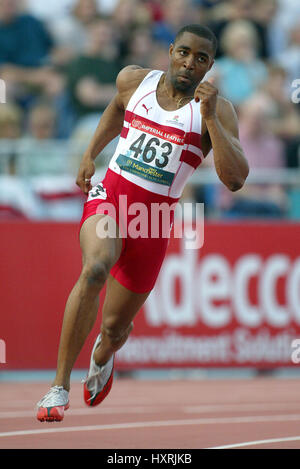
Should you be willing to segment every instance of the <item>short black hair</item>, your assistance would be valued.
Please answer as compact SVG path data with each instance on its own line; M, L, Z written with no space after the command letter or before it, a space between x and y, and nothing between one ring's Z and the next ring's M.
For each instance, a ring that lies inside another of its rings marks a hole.
M181 36L186 32L188 32L207 39L212 43L213 47L214 55L215 55L217 50L218 44L217 38L216 37L212 30L207 27L203 25L197 24L190 24L181 28L176 35L174 42L175 44Z

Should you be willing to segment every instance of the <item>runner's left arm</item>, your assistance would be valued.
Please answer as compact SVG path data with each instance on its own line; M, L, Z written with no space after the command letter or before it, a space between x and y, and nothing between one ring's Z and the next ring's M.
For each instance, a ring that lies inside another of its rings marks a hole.
M218 96L218 91L209 80L200 84L195 91L195 99L199 101L201 98L200 111L205 122L211 145L213 151L215 167L219 178L228 189L232 191L236 191L242 188L249 172L249 167L239 140L238 119L232 104L227 100Z

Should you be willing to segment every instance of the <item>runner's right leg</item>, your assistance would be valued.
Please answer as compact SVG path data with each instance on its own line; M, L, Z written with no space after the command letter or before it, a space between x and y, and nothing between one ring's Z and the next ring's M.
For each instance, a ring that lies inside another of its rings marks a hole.
M65 310L58 355L57 369L56 376L52 384L53 389L57 390L54 394L58 395L58 389L62 392L70 390L70 375L75 362L96 320L99 304L99 294L107 279L110 270L117 261L120 256L122 249L122 239L118 237L116 238L98 238L96 231L97 224L104 215L99 215L90 216L82 226L80 233L80 242L83 258L83 265L81 274L68 299ZM48 420L45 416L43 415L43 420ZM45 407L49 408L46 401ZM54 402L51 397L49 401ZM39 404L43 404L41 399ZM49 415L49 420L53 419ZM62 399L66 400L66 396ZM60 399L56 399L58 403ZM68 405L64 405L65 409Z
M83 266L81 274L68 299L64 316L58 356L57 373L53 385L62 386L69 391L70 385L70 374L76 360L95 322L97 316L99 305L99 294L107 279L110 270L117 261L120 256L122 248L122 238L103 238L101 239L97 236L96 229L97 224L104 215L95 215L88 218L83 225L80 232L80 241L83 257Z

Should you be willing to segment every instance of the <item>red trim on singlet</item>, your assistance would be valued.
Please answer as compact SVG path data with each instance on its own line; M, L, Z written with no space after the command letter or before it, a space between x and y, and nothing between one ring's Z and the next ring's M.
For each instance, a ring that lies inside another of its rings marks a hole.
M202 160L200 156L192 152L187 150L183 150L182 155L181 153L180 161L184 162L191 166L195 169L201 164Z
M193 132L188 132L187 134L186 132L185 142L186 144L195 146L201 150L202 150L201 141L201 134L200 134Z
M170 134L175 136L182 141L177 143L182 146L184 143L185 132L182 130L174 127L162 125L158 123L143 117L130 111L125 111L125 121L129 123L133 128L139 128L138 123L142 125L140 130L144 130L142 126L150 127L148 133L152 133L151 128L163 134ZM136 125L132 125L132 123L135 119L138 122ZM163 138L165 138L161 135L157 135Z
M201 164L202 160L200 156L189 150L189 146L192 145L200 149L201 151L201 135L196 133L192 132L193 122L193 109L191 103L189 103L191 114L190 132L186 134L188 139L187 144L187 149L183 150L180 157L180 161L182 161L193 167L195 169Z
M125 139L126 139L129 131L129 128L124 126L122 129L120 136Z
M152 121L130 111L126 111L124 120L132 126L132 121L135 120L141 124L141 130L144 130L142 126L150 127L147 132L156 135L156 131L161 132L165 134L175 135L180 141L179 142L173 141L179 145L183 145L185 143L188 145L193 145L202 151L201 140L201 134L196 133L191 131L186 133L182 130L174 127L161 125L156 122ZM123 127L121 135L122 137L126 138L129 128ZM132 127L139 128L138 123ZM157 135L160 136L164 138L162 135ZM182 142L181 139L185 139Z

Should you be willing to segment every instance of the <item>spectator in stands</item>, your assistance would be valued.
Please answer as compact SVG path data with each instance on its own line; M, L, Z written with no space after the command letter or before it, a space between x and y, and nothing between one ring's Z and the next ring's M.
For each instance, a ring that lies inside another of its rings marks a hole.
M295 19L295 23L291 27L288 37L289 40L287 49L285 51L278 55L277 60L281 65L287 72L287 76L289 87L295 79L300 79L300 15Z
M137 64L145 68L149 68L149 63L151 59L151 51L153 47L152 39L151 34L151 30L145 27L141 27L134 30L130 38L128 54L127 53L126 58L123 63L125 67L125 65Z
M150 18L151 23L163 21L163 13L162 2L159 0L146 0L146 5L150 12L151 18L151 20Z
M259 57L266 59L269 59L272 54L272 37L274 33L273 27L276 15L279 8L278 0L253 0L253 9L252 20L253 24L256 28L258 35L259 35L260 45L258 52Z
M267 58L270 53L270 37L269 32L270 24L273 20L277 9L277 0L229 0L218 3L215 8L212 8L210 14L210 19L208 26L212 29L220 43L224 29L231 21L244 20L250 22L255 29L259 40L258 56L261 58ZM216 56L218 58L224 54L220 47ZM261 13L257 10L261 9Z
M30 11L36 16L40 18L45 21L54 20L66 15L70 13L76 2L76 0L53 0L49 1L35 0L23 0L25 3L29 11ZM110 15L114 10L116 6L118 0L96 0L98 9L103 15Z
M289 45L289 39L290 31L293 27L295 23L300 17L300 4L299 0L278 0L278 7L276 15L270 26L271 30L270 29L269 39L271 50L271 58L275 60L288 49Z
M265 64L257 57L258 43L258 37L255 29L250 22L242 20L230 22L225 28L221 37L221 42L225 55L217 60L210 74L216 77L216 84L221 95L230 100L234 105L238 105L250 98L257 89L262 86L267 76L267 70Z
M50 102L42 101L37 103L30 111L28 121L28 127L27 132L20 143L20 156L18 164L18 172L20 176L30 176L55 174L59 175L68 173L68 162L64 150L64 145L56 142L56 134L57 115L55 109Z
M16 105L12 104L0 104L0 139L16 139L20 138L22 131L22 112Z
M30 137L36 140L48 140L55 139L56 135L56 116L55 109L50 106L49 103L39 103L33 107L30 113L29 118L29 133Z
M50 20L54 20L69 13L73 5L75 0L53 0L49 1L33 0L22 0L25 6L29 12L40 19L46 22Z
M119 53L122 58L128 55L130 46L132 32L138 27L144 27L149 25L151 18L150 11L144 4L137 0L119 0L112 15L112 23L119 49Z
M268 127L268 111L259 96L244 103L240 108L239 122L240 134L240 139L244 149L250 169L250 173L256 169L263 169L268 170L285 168L285 163L284 148L281 140L272 134ZM287 209L287 198L283 186L272 182L272 175L270 171L270 184L253 184L249 183L240 191L236 193L227 193L221 188L220 206L224 215L233 218L244 217L251 217L276 218L285 216Z
M39 67L46 64L53 45L52 40L43 23L31 15L23 14L18 11L18 4L17 0L0 0L0 65L5 65L12 64L19 67Z
M62 65L68 63L77 55L83 53L87 46L88 36L88 31L87 27L99 13L98 5L96 0L77 0L69 13L63 16L56 18L49 22L49 27L57 47L57 51L55 55L55 63Z
M54 50L54 44L51 37L42 22L31 15L23 14L19 11L19 6L16 0L0 0L0 77L5 80L12 96L20 104L26 106L36 92L42 92L52 86L56 86L58 74L51 66L51 55Z
M165 0L162 5L162 13L163 17L161 21L154 23L153 28L153 38L167 47L173 42L176 34L179 29L186 24L192 23L200 21L200 13L197 13L190 0Z
M110 22L100 19L96 19L93 23L88 26L89 35L88 42L85 52L74 60L70 65L68 72L68 81L74 109L78 117L82 117L92 113L102 113L115 94L115 81L121 67L119 63L113 30Z
M13 104L0 104L0 137L1 141L0 150L0 174L15 174L16 170L16 148L18 144L18 140L21 136L22 132L22 119L23 115L21 109Z
M295 167L299 166L299 161L300 135L299 131L300 127L300 115L297 109L298 105L293 103L291 99L291 91L292 93L291 82L287 88L286 86L287 72L283 67L270 64L268 68L268 78L262 90L257 94L257 98L263 103L266 109L268 117L267 121L270 132L284 142L286 154L286 163L288 167Z
M118 3L118 0L97 0L97 1L101 14L108 16L112 15L115 10Z

